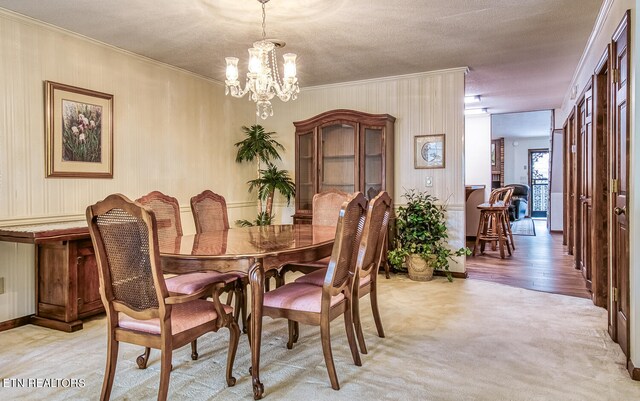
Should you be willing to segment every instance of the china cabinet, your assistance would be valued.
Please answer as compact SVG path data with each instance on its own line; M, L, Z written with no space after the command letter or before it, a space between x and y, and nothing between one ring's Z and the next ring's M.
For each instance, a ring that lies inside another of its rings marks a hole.
M371 114L350 110L340 109L325 112L303 121L293 122L296 129L296 211L293 223L311 223L312 201L314 194L329 190L336 190L351 193L360 190L369 199L385 189L393 198L393 187L394 117L387 114Z

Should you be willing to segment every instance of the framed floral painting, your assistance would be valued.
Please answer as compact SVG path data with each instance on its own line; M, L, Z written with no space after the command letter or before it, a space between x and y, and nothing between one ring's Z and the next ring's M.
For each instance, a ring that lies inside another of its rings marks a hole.
M45 148L46 160L46 177L100 178L113 178L113 95L49 81L45 81L45 118L46 144Z
M437 135L433 135L415 136L414 153L414 167L418 169L445 168L445 134L439 134Z

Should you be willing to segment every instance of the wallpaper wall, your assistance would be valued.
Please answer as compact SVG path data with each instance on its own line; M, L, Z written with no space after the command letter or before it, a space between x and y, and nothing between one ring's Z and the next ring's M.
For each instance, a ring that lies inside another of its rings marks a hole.
M247 100L225 97L222 84L9 12L0 11L0 226L83 220L86 206L118 191L134 199L155 189L176 197L181 204L184 232L195 231L188 204L190 197L207 187L227 197L230 219L249 218L255 214L255 202L247 190L246 181L254 177L253 166L236 166L234 143L242 138L241 126L256 123L255 105ZM464 228L463 103L465 67L450 70L304 89L297 101L288 103L274 102L275 116L261 123L268 129L278 131L277 139L286 146L281 166L294 173L294 142L292 122L335 108L349 108L374 113L388 113L396 117L395 162L395 188L391 191L396 204L404 202L400 196L406 188L426 189L448 204L452 246L463 245ZM44 84L47 80L112 94L114 98L114 178L109 179L45 178L44 149ZM0 277L5 277L5 294L0 295L0 322L34 313L34 246L0 242ZM442 133L446 135L446 169L416 171L413 166L413 136ZM293 210L278 199L276 213L280 222L289 222ZM453 271L464 271L464 263L451 266ZM425 188L426 177L432 177L433 187Z
M176 197L182 205L185 232L194 231L189 205L189 198L207 188L224 195L228 201L231 219L250 217L254 206L245 183L254 171L250 166L236 166L233 144L242 138L241 126L251 122L255 115L250 102L224 97L224 85L201 77L10 13L0 12L0 226L79 220L84 219L85 207L113 192L120 192L134 199L155 189ZM44 149L44 80L53 81L112 94L114 98L114 179L45 178ZM0 295L0 322L34 312L33 246L0 242L0 277L5 277L5 294Z

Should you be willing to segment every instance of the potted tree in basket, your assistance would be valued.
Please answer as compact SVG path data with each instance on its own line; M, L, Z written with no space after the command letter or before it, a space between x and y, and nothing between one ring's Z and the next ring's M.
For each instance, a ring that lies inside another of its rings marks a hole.
M287 171L278 169L270 160L274 159L281 160L278 150L284 150L283 146L271 137L276 132L268 132L260 125L253 125L249 127L243 126L242 129L247 137L234 145L238 148L235 162L256 162L257 178L249 181L249 193L256 189L258 196L258 212L255 221L243 220L237 220L236 224L241 226L264 225L271 225L273 217L273 201L276 191L286 198L288 205L295 192L295 186ZM262 163L266 164L267 169L262 169Z
M452 276L449 270L449 261L454 261L453 256L470 255L470 250L464 247L454 251L448 247L447 241L448 237L445 215L446 206L435 203L439 200L432 195L411 189L402 196L408 200L406 206L399 207L396 220L396 248L388 252L388 262L398 269L402 269L406 262L409 278L420 281L427 281L432 279L434 269L444 271L448 279L452 282Z

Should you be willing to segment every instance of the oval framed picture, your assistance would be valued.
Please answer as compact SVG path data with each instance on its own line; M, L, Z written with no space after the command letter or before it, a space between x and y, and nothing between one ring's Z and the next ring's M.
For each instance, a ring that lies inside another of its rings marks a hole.
M445 168L445 134L437 134L435 135L430 135L414 136L414 167L418 169Z

